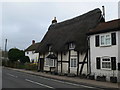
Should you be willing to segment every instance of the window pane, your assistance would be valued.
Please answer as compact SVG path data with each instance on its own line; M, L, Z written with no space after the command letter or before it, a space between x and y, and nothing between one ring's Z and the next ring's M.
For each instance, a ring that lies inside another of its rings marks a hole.
M106 44L104 42L104 36L101 36L101 45L102 45Z
M75 59L71 59L71 67L76 67L77 66L76 61L77 63L76 59L75 57Z
M102 68L105 68L108 69L106 68L110 69L111 67L111 62L109 58L106 58L102 59Z
M106 40L105 38L106 42L105 40L106 44L106 45L110 45L111 44L110 39L110 35L106 35Z

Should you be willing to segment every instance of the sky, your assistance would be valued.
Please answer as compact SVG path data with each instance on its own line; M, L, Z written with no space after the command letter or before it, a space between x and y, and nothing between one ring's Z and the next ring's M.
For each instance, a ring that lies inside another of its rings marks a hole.
M11 48L15 48L15 47L23 50L30 46L32 42L32 40L35 40L36 42L40 42L44 36L47 31L49 26L51 25L51 21L53 20L53 17L56 17L58 22L61 22L75 17L83 14L96 8L100 8L102 11L102 7L104 4L105 8L105 20L108 21L116 19L118 19L118 0L114 1L116 0L111 1L111 0L105 2L101 0L102 1L96 0L97 1L83 0L77 1L75 0L71 2L63 2L65 1L60 2L52 1L53 2L47 1L43 2L33 1L31 3L31 0L26 2L22 1L16 2L14 0L11 2L9 2L6 0L6 3L5 1L0 3L0 11L2 11L2 13L0 16L1 19L2 17L2 22L0 22L0 38L2 38L0 41L0 45L4 51L5 41L6 38L8 40L7 45L7 50L9 50Z

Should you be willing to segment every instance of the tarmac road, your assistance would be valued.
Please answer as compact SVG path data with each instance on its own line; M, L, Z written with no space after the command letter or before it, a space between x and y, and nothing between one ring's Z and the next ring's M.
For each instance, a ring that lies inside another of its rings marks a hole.
M73 83L59 80L48 78L40 76L33 75L22 72L19 72L11 69L3 68L2 73L2 88L48 88L52 89L61 88L82 88L78 90L84 90L82 89L89 90L89 89L96 90L105 90L101 88L100 88L87 85Z

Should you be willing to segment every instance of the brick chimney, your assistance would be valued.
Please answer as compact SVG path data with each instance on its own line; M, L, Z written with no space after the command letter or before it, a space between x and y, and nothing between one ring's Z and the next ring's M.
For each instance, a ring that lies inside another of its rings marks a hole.
M53 21L52 19L52 24L56 24L57 22L56 17L54 17Z
M35 40L32 40L32 44L35 44Z

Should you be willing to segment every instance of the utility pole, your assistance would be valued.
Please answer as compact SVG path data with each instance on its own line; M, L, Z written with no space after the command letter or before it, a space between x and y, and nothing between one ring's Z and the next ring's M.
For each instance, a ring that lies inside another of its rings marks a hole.
M6 60L7 58L7 39L5 39L5 50L4 55L6 56L4 56Z

